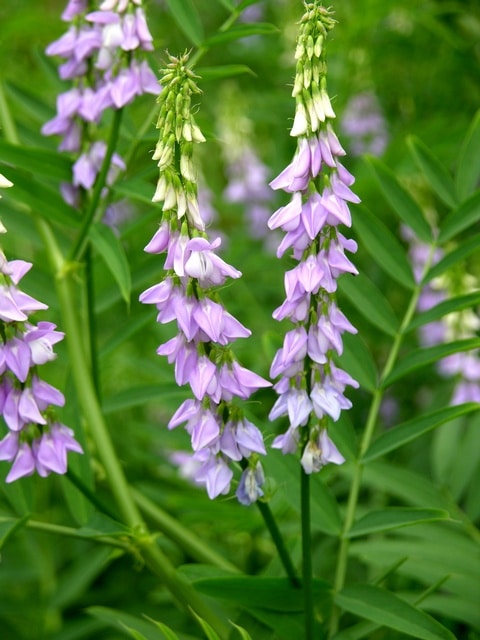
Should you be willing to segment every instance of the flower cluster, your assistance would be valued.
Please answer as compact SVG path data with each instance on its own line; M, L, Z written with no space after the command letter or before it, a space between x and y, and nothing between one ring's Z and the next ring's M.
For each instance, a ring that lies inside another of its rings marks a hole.
M269 220L270 229L280 228L285 234L277 250L278 258L291 248L297 265L285 274L286 300L272 315L279 321L287 318L296 326L285 334L283 346L275 355L270 372L272 378L281 377L274 387L279 396L270 413L270 420L288 415L289 427L285 433L276 437L272 446L286 453L295 453L300 446L302 453L301 463L306 473L316 472L329 461L339 465L343 458L327 434L328 417L335 421L339 418L342 409L351 408L351 401L343 395L347 386L357 387L358 383L347 373L334 364L333 357L342 353L342 332L357 332L337 305L335 298L338 277L345 273L358 273L344 252L356 252L356 243L342 235L338 229L339 224L351 226L351 218L348 203L360 201L350 188L355 179L338 160L345 154L330 123L335 116L326 88L325 38L334 23L328 10L316 3L306 4L306 12L301 20L296 51L297 67L293 95L296 99L296 110L291 135L298 138L294 159L270 184L273 189L281 189L292 195L290 202L276 211Z
M8 261L0 248L0 412L8 429L7 433L0 442L0 459L13 463L5 482L11 482L21 477L30 475L35 472L44 477L52 472L62 474L67 471L67 451L82 452L82 448L74 437L73 431L56 420L53 406L64 406L64 397L62 393L39 377L38 366L54 359L53 345L63 339L63 333L57 331L53 323L42 321L35 325L29 321L29 314L48 307L20 290L18 284L31 267L30 263L20 260ZM0 188L12 185L0 174ZM5 228L1 225L0 232L5 232Z
M229 346L235 339L249 336L251 332L224 308L215 289L229 278L239 278L241 273L217 255L220 239L210 240L205 231L205 223L198 205L196 173L193 161L193 146L204 138L192 115L190 107L192 95L199 93L194 73L187 67L187 55L177 58L172 56L162 78L161 108L157 125L161 133L153 158L158 161L160 175L153 201L163 203L163 217L159 228L144 250L154 254L166 252L165 279L141 294L140 301L156 305L158 312L157 321L162 324L176 320L179 334L159 347L157 353L166 357L175 367L175 378L178 385L189 384L194 397L184 401L167 424L170 429L184 424L191 438L193 457L188 458L189 474L196 483L205 485L210 498L228 493L233 476L231 462L238 462L244 469L236 492L240 503L249 504L262 495L263 473L259 458L265 451L262 435L257 427L243 416L242 409L233 402L235 398L246 399L260 387L270 386L269 382L239 364Z
M89 189L94 183L105 156L106 146L103 142L92 142L91 130L86 136L86 127L98 124L104 111L108 109L119 109L132 102L135 97L145 93L158 94L158 81L145 60L138 59L137 51L149 51L153 49L152 38L147 25L141 0L104 0L97 11L89 12L88 0L70 0L61 17L70 25L66 33L47 47L46 54L66 59L59 67L60 79L71 81L73 87L57 97L57 114L41 128L44 135L62 135L59 150L81 153L73 168L73 186L64 187L64 197L72 205L77 205L79 188ZM114 155L114 168L106 182L113 182L116 170L125 168L122 159Z
M447 377L452 377L456 380L450 404L455 405L467 402L480 402L480 350L455 353L438 361L438 372ZM453 341L475 337L480 327L480 321L477 313L470 308L445 315L442 319L422 326L419 333L421 343L426 346L432 346ZM422 290L417 306L419 312L424 312L453 296L467 295L478 289L478 282L476 278L463 270L453 269L428 283ZM429 246L419 242L409 230L405 229L403 235L410 243L410 253L417 281L420 280L431 250ZM442 250L437 249L432 260L433 264L439 262L443 256Z

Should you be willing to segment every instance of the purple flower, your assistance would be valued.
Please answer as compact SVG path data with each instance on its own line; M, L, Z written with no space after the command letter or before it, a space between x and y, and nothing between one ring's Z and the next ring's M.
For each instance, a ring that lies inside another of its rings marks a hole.
M356 333L355 329L336 305L337 279L344 273L357 274L356 268L344 253L356 251L356 243L344 237L338 229L339 225L351 226L349 203L359 203L359 198L352 192L353 177L338 160L346 154L330 124L335 117L326 88L326 66L323 42L333 24L328 11L318 5L311 5L301 22L297 43L298 72L293 91L297 103L291 135L298 138L296 151L291 162L270 184L271 188L291 194L290 201L273 213L268 223L269 229L281 229L285 234L276 252L279 258L290 249L297 264L284 275L286 300L272 313L276 320L289 319L296 327L286 333L283 344L274 357L270 371L271 378L280 377L274 388L279 396L269 415L270 421L286 416L288 420L288 430L274 439L272 446L285 453L294 453L302 446L301 463L305 473L318 472L327 462L342 463L343 458L327 435L328 418L337 422L342 410L351 408L352 403L344 394L347 386L358 387L358 383L332 362L334 353L341 355L343 351L342 333ZM312 77L303 72L307 68L312 70Z
M64 396L59 390L42 380L38 374L38 367L55 358L52 346L63 339L63 333L55 331L56 327L52 322L40 321L37 326L30 321L29 316L31 312L48 307L21 291L17 285L32 265L20 260L8 261L0 249L0 321L4 338L0 348L0 411L8 431L0 441L0 459L12 463L5 482L11 482L21 477L31 475L36 471L42 477L52 472L65 473L67 469L67 451L83 452L70 429L52 421L54 414L53 406L64 406Z
M154 255L165 252L165 280L141 293L140 300L146 304L155 304L158 311L157 322L162 323L176 321L178 334L157 348L157 353L166 357L173 366L177 385L188 384L194 397L183 402L169 421L168 428L175 428L183 424L190 437L194 455L185 459L184 453L180 458L183 472L197 484L205 486L210 499L229 492L233 475L231 462L242 462L246 469L258 469L258 456L266 454L262 434L254 424L244 418L241 408L234 403L235 399L248 399L258 388L270 386L269 382L239 364L230 348L232 341L250 336L250 331L224 308L215 289L229 278L238 279L242 274L219 256L220 238L211 241L205 230L206 224L197 200L197 190L192 155L193 144L204 140L189 110L190 95L195 85L185 71L186 57L179 59L171 57L171 63L163 76L170 79L165 85L160 98L161 107L159 121L161 136L153 157L159 161L160 175L153 201L163 201L163 217L159 227L144 250ZM263 494L260 486L263 482L260 470L243 476L239 498L242 503L248 504ZM172 103L171 95L179 96Z

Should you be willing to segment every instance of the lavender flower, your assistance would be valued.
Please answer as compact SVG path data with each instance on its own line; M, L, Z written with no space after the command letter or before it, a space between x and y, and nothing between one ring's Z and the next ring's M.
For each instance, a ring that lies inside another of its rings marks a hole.
M19 282L31 267L31 263L20 260L8 261L0 248L0 412L8 431L0 441L0 460L11 462L12 466L6 478L7 483L36 472L43 478L52 472L60 474L67 473L67 451L83 452L79 443L75 440L73 431L56 420L53 406L64 406L64 396L60 391L39 378L37 370L39 366L55 358L53 346L62 339L64 334L57 331L53 323L42 321L35 325L28 320L31 313L48 307L19 289ZM9 187L13 184L0 174L0 187ZM0 232L5 232L5 228L0 224Z
M246 117L241 92L232 85L228 85L224 91L218 105L219 138L221 142L228 182L223 194L225 201L236 204L241 205L244 211L251 236L256 239L264 240L270 249L272 237L268 230L267 223L270 213L272 193L267 184L269 170L259 157L251 141L253 137L253 129L251 120Z
M437 369L442 376L454 378L455 384L450 404L455 405L467 402L480 402L480 349L468 352L460 352L441 359L437 364ZM440 320L426 324L419 329L420 342L425 346L432 346L457 340L475 337L480 327L479 315L472 309L466 309L448 314ZM457 270L445 272L442 276L434 279L423 288L417 304L418 311L427 311L441 302L453 296L465 295L478 289L478 280L463 270ZM403 235L410 244L410 253L416 279L420 282L431 248L420 242L409 229L402 229ZM443 257L442 251L437 249L432 259L433 265Z
M194 395L182 403L168 423L170 429L183 424L191 439L193 455L176 457L181 463L182 473L205 487L210 498L229 492L233 476L232 463L242 463L244 470L238 486L237 497L242 504L249 504L262 496L263 473L259 458L265 451L262 435L257 427L245 418L235 399L248 399L258 388L270 386L269 382L239 364L229 346L236 339L250 336L250 331L224 308L215 289L229 278L238 279L242 274L218 255L220 239L210 240L205 230L205 220L198 205L196 172L193 160L193 145L205 141L190 109L192 97L199 92L193 72L187 66L188 56L172 57L162 77L163 90L159 98L161 106L157 127L161 132L153 157L161 170L153 202L163 202L163 216L159 228L144 250L154 254L166 252L164 280L142 293L140 299L143 303L156 305L158 322L162 324L177 320L178 333L174 338L159 346L157 353L166 357L173 366L177 385L189 385Z
M339 224L351 226L351 218L348 203L360 201L350 188L355 179L339 161L345 153L336 136L331 123L335 116L326 88L326 68L324 44L328 31L335 26L329 11L316 2L306 4L306 12L301 20L296 50L297 67L293 95L296 99L296 109L291 135L298 138L296 151L292 161L269 185L274 189L281 189L292 195L290 202L276 211L269 220L270 229L280 228L285 234L277 250L278 258L291 248L297 265L285 273L286 300L273 314L278 321L288 317L295 327L286 333L283 346L275 355L270 372L271 378L281 377L274 387L279 396L270 413L271 421L286 415L290 424L288 430L274 439L272 446L285 453L295 453L300 447L302 467L307 474L316 472L327 463L341 464L344 460L327 433L328 419L338 421L341 411L351 407L351 402L344 394L347 386L358 387L358 383L346 372L336 366L333 361L334 354L342 355L342 332L357 333L355 329L337 306L335 296L338 277L344 273L358 273L345 253L356 251L356 243L342 235L338 229Z
M66 33L47 47L46 53L51 56L57 56L66 60L59 68L60 78L73 82L73 86L57 97L57 112L54 118L45 123L41 130L44 135L57 135L63 137L58 149L79 154L73 168L73 184L63 185L62 192L66 201L73 206L79 206L82 190L89 190L95 182L106 154L106 144L102 141L95 141L94 132L106 109L117 110L132 102L136 96L146 93L158 94L158 83L155 75L139 54L153 49L152 38L148 28L141 0L107 0L102 2L98 11L88 12L88 2L81 0L70 0L61 18L70 24ZM113 162L115 169L107 177L107 186L112 184L119 170L124 170L125 166L121 158L115 154Z
M381 110L378 100L374 94L370 92L363 92L351 98L347 104L344 111L342 121L342 131L350 140L352 154L358 156L366 153L378 156L382 155L388 143L388 135L386 122Z

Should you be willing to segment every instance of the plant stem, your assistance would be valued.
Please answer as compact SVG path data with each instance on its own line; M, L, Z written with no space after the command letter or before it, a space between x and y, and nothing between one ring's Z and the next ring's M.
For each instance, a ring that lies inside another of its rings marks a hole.
M0 120L5 139L12 144L20 144L20 140L18 136L17 130L10 111L5 95L3 84L4 83L0 82Z
M87 244L89 231L95 219L99 202L105 185L112 158L118 141L123 109L119 109L114 111L112 124L107 147L101 168L94 185L92 196L87 209L77 238L69 255L68 262L75 262L80 260Z
M349 494L343 529L341 534L334 585L334 590L337 594L343 587L345 582L348 560L348 554L350 541L348 535L354 522L363 473L364 466L362 459L372 441L384 392L384 382L391 371L397 359L404 336L414 315L420 294L423 288L422 280L430 268L436 244L432 242L429 255L424 267L424 271L418 283L413 290L411 298L400 327L396 335L382 372L376 389L373 394L364 432L360 444L358 457L355 462L355 467ZM338 607L334 607L330 621L330 638L337 632L340 613Z
M302 583L304 594L305 635L305 640L314 640L314 618L313 595L313 576L312 553L311 524L310 489L310 477L301 467L301 518L302 540Z
M131 492L135 501L144 514L150 518L159 527L160 531L170 539L178 544L187 554L198 562L212 565L227 571L238 573L239 569L234 565L217 553L193 534L190 530L183 526L176 520L138 490L132 488Z
M104 468L113 494L125 524L131 528L138 546L147 565L154 574L158 576L175 598L186 607L190 607L213 627L221 637L226 639L229 631L225 622L218 617L185 579L177 573L175 568L159 548L155 540L147 530L132 495L122 467L114 449L91 378L89 364L82 342L82 329L76 309L73 285L76 272L75 267L64 260L49 225L40 217L37 222L56 275L56 283L72 368L72 373L80 406Z
M281 562L288 577L293 587L297 588L301 588L301 582L298 577L289 553L286 547L282 536L275 519L268 504L257 500L257 506L264 520L266 526L277 549Z

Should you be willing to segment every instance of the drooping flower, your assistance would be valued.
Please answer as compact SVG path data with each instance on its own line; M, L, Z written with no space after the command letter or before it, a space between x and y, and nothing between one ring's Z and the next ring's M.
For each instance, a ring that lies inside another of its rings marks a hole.
M29 316L37 310L48 309L46 305L25 293L18 286L21 280L31 267L31 263L20 260L9 261L0 248L0 412L8 432L0 439L0 460L13 463L5 481L12 482L20 477L32 475L36 471L42 478L52 473L64 474L67 470L67 451L83 452L79 443L75 440L73 431L56 420L54 407L63 406L64 398L62 393L39 377L38 367L55 358L53 346L63 338L64 334L56 330L56 324L42 320L36 325L31 322ZM0 174L0 187L9 187L13 184ZM1 225L0 231L5 233L5 228Z
M77 159L73 166L72 182L62 185L62 195L69 204L77 208L80 204L82 191L87 191L93 187L102 166L107 150L105 142L98 138L98 126L106 109L119 110L144 93L157 94L159 89L157 78L143 58L143 52L153 50L152 41L141 0L123 0L116 2L102 2L98 11L88 11L89 3L84 0L70 0L61 18L70 25L65 33L46 48L47 55L61 57L64 61L59 68L60 77L71 82L73 86L57 97L56 115L42 126L42 134L62 136L59 149L77 154ZM114 182L119 171L126 168L120 156L114 155L112 168L105 179L108 187Z
M159 346L157 353L166 357L173 366L177 385L189 385L193 396L182 403L168 423L170 430L183 424L191 439L193 454L174 456L181 465L183 474L205 487L211 499L229 492L234 474L232 466L240 462L244 470L238 486L237 497L242 504L250 504L262 496L263 474L259 457L265 453L262 434L256 426L246 419L241 408L235 401L248 399L256 390L271 385L265 379L239 364L229 346L235 339L248 337L251 332L224 308L216 289L229 278L238 279L242 274L219 256L220 238L210 239L206 231L206 221L198 204L196 174L193 158L193 145L205 141L190 108L192 97L199 92L195 76L187 65L188 55L177 58L172 56L162 78L163 89L158 100L161 105L157 126L160 136L153 157L158 163L160 174L153 202L162 202L163 215L159 228L145 248L148 253L156 254L165 253L165 279L142 293L139 299L146 304L155 304L158 311L157 321L162 324L176 321L178 332L174 338Z
M343 354L342 336L344 332L357 333L336 303L337 279L344 273L356 274L357 270L345 253L356 252L356 243L341 234L339 225L351 226L349 203L358 203L359 199L350 188L355 180L339 160L346 155L332 127L335 115L327 90L326 79L325 40L334 23L330 11L317 2L305 4L306 11L300 23L295 56L297 63L293 95L296 100L295 116L290 134L297 138L297 147L292 161L269 185L275 190L282 190L291 195L291 200L272 215L268 223L269 229L281 229L285 234L277 250L278 258L291 249L296 265L284 274L286 300L272 313L277 320L289 319L295 326L285 334L283 346L277 352L271 365L270 376L279 379L274 388L279 396L270 413L271 421L286 415L289 425L287 431L274 439L272 446L286 454L301 451L301 464L306 474L316 472L327 463L341 464L344 460L327 433L329 421L337 421L342 411L353 406L345 394L347 386L358 387L358 383L334 363L334 356Z

